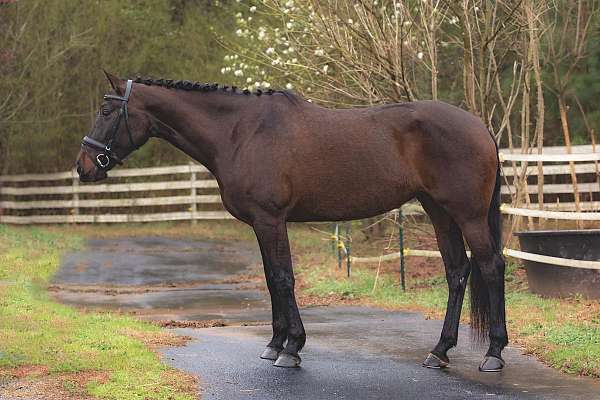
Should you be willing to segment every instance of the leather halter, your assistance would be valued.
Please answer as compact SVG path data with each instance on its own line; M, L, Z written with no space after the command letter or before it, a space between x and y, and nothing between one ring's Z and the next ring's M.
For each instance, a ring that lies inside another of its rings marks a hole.
M125 93L124 96L108 95L104 95L104 100L117 100L122 102L118 117L114 120L112 131L108 137L108 141L103 143L88 136L85 136L82 140L82 147L85 151L86 146L100 151L93 160L97 167L101 169L107 169L109 166L112 159L118 164L122 164L123 160L112 149L112 145L115 139L122 119L124 119L126 128L128 135L130 147L134 150L140 147L134 143L132 134L129 127L128 120L128 102L132 89L133 80L127 80Z

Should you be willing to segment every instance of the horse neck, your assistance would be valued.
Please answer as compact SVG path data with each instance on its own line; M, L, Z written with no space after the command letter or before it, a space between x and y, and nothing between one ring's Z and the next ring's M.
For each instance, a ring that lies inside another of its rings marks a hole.
M229 159L228 154L231 150L230 139L242 106L241 102L245 100L244 109L249 105L249 99L217 92L194 92L167 90L161 88L162 98L158 101L154 101L149 111L152 116L156 119L155 123L158 136L166 140L185 153L205 166L216 176L221 171L219 160Z

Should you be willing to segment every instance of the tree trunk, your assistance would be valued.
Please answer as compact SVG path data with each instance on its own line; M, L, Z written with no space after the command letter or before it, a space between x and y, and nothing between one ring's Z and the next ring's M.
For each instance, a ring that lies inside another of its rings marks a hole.
M568 122L567 108L564 93L559 93L557 97L558 97L558 101L559 111L561 122L565 145L568 154L572 153L569 127ZM579 212L581 211L580 199L574 162L569 160L570 171L573 187L574 198L576 211ZM578 227L580 224L578 222Z

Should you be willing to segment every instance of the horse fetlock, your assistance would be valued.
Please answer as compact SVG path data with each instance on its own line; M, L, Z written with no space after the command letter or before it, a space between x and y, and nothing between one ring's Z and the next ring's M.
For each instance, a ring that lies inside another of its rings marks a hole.
M490 331L490 348L496 348L503 349L508 343L508 336L506 330L501 328L497 329L492 328Z
M279 349L280 352L283 347L283 343L284 344L287 338L287 335L283 334L284 335L273 335L272 339L267 346L272 348Z
M436 355L440 356L445 359L447 358L446 353L448 350L455 346L457 342L456 338L446 336L442 336L434 348L431 352L432 353Z

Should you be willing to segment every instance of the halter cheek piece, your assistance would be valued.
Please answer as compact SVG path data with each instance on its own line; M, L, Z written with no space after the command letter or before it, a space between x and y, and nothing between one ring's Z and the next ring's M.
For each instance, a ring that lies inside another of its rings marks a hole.
M127 80L125 93L123 97L114 95L104 95L104 100L116 100L121 101L121 106L118 117L115 120L110 134L107 143L105 144L86 135L82 140L82 147L85 151L86 146L101 151L93 160L97 167L101 169L106 169L110 164L111 160L113 160L118 164L122 164L123 160L112 150L112 145L115 139L122 119L124 119L130 146L132 150L136 150L140 147L134 143L132 134L129 127L128 120L128 100L132 90L132 80Z

